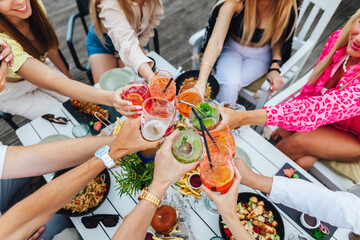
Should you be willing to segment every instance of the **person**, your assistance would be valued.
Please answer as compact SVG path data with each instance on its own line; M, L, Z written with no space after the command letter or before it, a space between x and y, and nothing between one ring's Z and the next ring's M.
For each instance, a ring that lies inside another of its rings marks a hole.
M216 78L220 85L220 89L217 99L220 102L226 101L235 106L240 89L247 86L268 72L267 76L271 83L272 91L279 90L283 84L283 80L280 75L280 69L282 61L286 61L290 57L291 51L291 43L297 17L297 5L296 0L282 0L278 1L264 0L249 1L245 0L240 0L232 1L227 0L223 1L219 1L214 8L214 12L218 10L218 15L211 17L216 18L216 22L205 50L200 68L199 78L196 85L201 94L204 95L207 80L210 73L216 62Z
M98 82L101 75L106 71L112 68L128 66L141 75L146 81L150 81L154 74L152 70L153 62L145 55L147 52L146 47L150 37L154 36L154 28L159 25L163 14L162 0L132 0L128 1L114 0L92 0L90 6L90 13L94 23L90 28L87 39L87 48L94 81Z
M0 48L1 46L0 59L1 63L0 64L0 94L6 87L6 78L8 66L13 66L14 60L14 55L12 51L10 46L8 45L4 39L0 38Z
M45 185L37 191L12 207L0 218L0 239L26 239L31 235L53 216L57 211L74 197L86 184L106 167L103 160L94 156L79 166L58 177ZM54 143L43 144L26 147L19 154L20 147L9 147L6 153L3 173L3 177L7 178L14 177L22 177L37 174L44 174L62 168L83 162L85 158L94 153L89 149L99 145L99 138L96 137L91 140L90 148L86 143L87 139L80 139L70 140ZM149 142L143 139L140 130L140 119L127 119L123 124L117 137L110 145L110 149L108 155L115 160L120 158L125 155L142 150L150 149L158 147L162 142L162 140ZM58 148L63 148L66 144L68 149L60 154L54 154L53 158L49 158L49 155ZM38 158L29 155L30 151L34 153ZM85 146L89 151L82 151ZM69 149L72 149L74 154L71 155ZM68 148L70 143L72 143L72 147ZM57 161L60 157L63 161ZM23 168L24 164L29 167ZM81 145L79 141L83 141ZM81 148L75 146L82 146Z
M14 54L14 63L8 68L7 75L7 87L0 95L0 110L12 114L20 115L30 119L36 118L52 109L68 99L68 97L99 104L103 104L113 106L121 113L127 108L134 110L137 108L129 105L120 99L119 92L114 92L97 89L77 81L71 80L71 76L68 72L58 53L59 42L54 30L46 16L45 10L41 0L32 1L28 0L17 1L12 0L0 3L0 38L3 38L11 47Z
M173 132L166 140L164 144L156 154L155 159L155 167L153 180L147 191L152 195L159 199L160 199L165 195L167 190L171 185L176 183L182 176L188 172L197 168L200 163L183 164L177 161L173 156L171 150L171 145L175 136L176 136L177 132ZM130 239L137 240L143 240L156 210L157 206L153 203L144 199L139 201L135 208L122 220L124 220L112 238L114 240ZM173 169L170 172L169 169Z
M356 195L346 192L334 192L322 186L300 179L291 179L284 177L277 176L271 177L264 176L253 172L242 159L235 159L236 175L233 184L228 192L222 195L218 195L206 188L202 187L204 191L215 203L222 217L229 228L235 239L252 239L243 227L238 217L236 208L238 193L238 183L242 184L258 190L267 194L268 200L276 203L285 205L318 218L325 222L337 227L349 229L356 233L360 234L360 221L358 217L360 214L360 200Z
M299 96L290 101L274 106L267 106L260 110L236 112L226 109L222 109L224 117L232 129L242 125L266 125L282 127L273 133L273 138L280 141L275 146L304 169L310 168L319 158L333 161L350 162L359 162L360 158L360 89L360 8L347 22L343 28L333 33L328 40L312 73L307 84L303 88Z

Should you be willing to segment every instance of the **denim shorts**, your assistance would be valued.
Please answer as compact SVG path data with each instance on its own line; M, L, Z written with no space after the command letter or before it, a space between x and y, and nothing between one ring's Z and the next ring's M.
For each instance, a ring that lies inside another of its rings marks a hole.
M87 36L86 46L87 48L88 56L90 56L94 54L104 54L115 55L116 51L114 46L109 36L105 33L103 34L105 42L105 47L97 35L93 25L91 25Z

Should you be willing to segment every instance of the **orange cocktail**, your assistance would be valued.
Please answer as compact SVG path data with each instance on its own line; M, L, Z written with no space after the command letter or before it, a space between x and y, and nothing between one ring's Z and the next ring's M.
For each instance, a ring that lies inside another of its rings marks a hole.
M233 158L234 156L235 158L236 151L236 147L234 138L228 126L224 123L220 122L218 126L214 129L209 131L211 132L210 133L213 138L217 144L222 144L226 146L230 149ZM209 136L207 135L206 134L207 140L207 142L210 143L212 142Z
M148 98L150 97L150 93L149 91L148 84L144 81L135 81L127 84L122 88L122 92L121 95L123 99L132 102L134 106L135 105L142 106L143 102ZM135 118L139 117L141 115L135 115L137 116L132 116Z
M210 163L207 153L203 159L200 164L200 174L201 180L205 187L211 190L216 192L220 192L220 194L224 194L228 191L232 184L234 179L234 174L233 159L230 151L228 147L222 144L213 145L215 144L208 144L212 163Z
M150 91L151 97L160 97L165 99L171 102L175 97L176 93L176 86L172 76L170 73L164 70L161 70L156 72L153 78L150 83ZM166 87L169 82L171 78L172 79L168 87L167 88ZM165 89L165 87L166 88L166 92Z
M188 105L183 103L179 103L179 100L185 101L185 102L193 104L194 103L201 99L200 93L198 91L194 86L195 85L184 85L180 90L175 100L175 105L176 107L179 111L181 115L187 118L191 117L190 116L190 112L192 107Z

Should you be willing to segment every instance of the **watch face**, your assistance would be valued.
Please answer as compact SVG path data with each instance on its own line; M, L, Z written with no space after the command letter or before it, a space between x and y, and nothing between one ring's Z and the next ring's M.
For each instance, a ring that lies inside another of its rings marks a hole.
M109 145L108 147L107 145L102 147L96 151L95 155L100 158L105 154L109 152Z

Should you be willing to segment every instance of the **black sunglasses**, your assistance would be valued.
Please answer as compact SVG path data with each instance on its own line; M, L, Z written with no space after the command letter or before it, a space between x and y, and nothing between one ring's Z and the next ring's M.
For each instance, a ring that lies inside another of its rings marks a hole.
M45 115L40 116L44 119L54 123L63 124L68 124L66 123L70 120L64 117L55 117L54 114L43 114Z
M105 214L99 214L98 215L88 216L86 217L82 217L81 221L87 229L88 228L96 228L100 220L104 225L106 227L113 227L117 225L119 219L119 215Z

